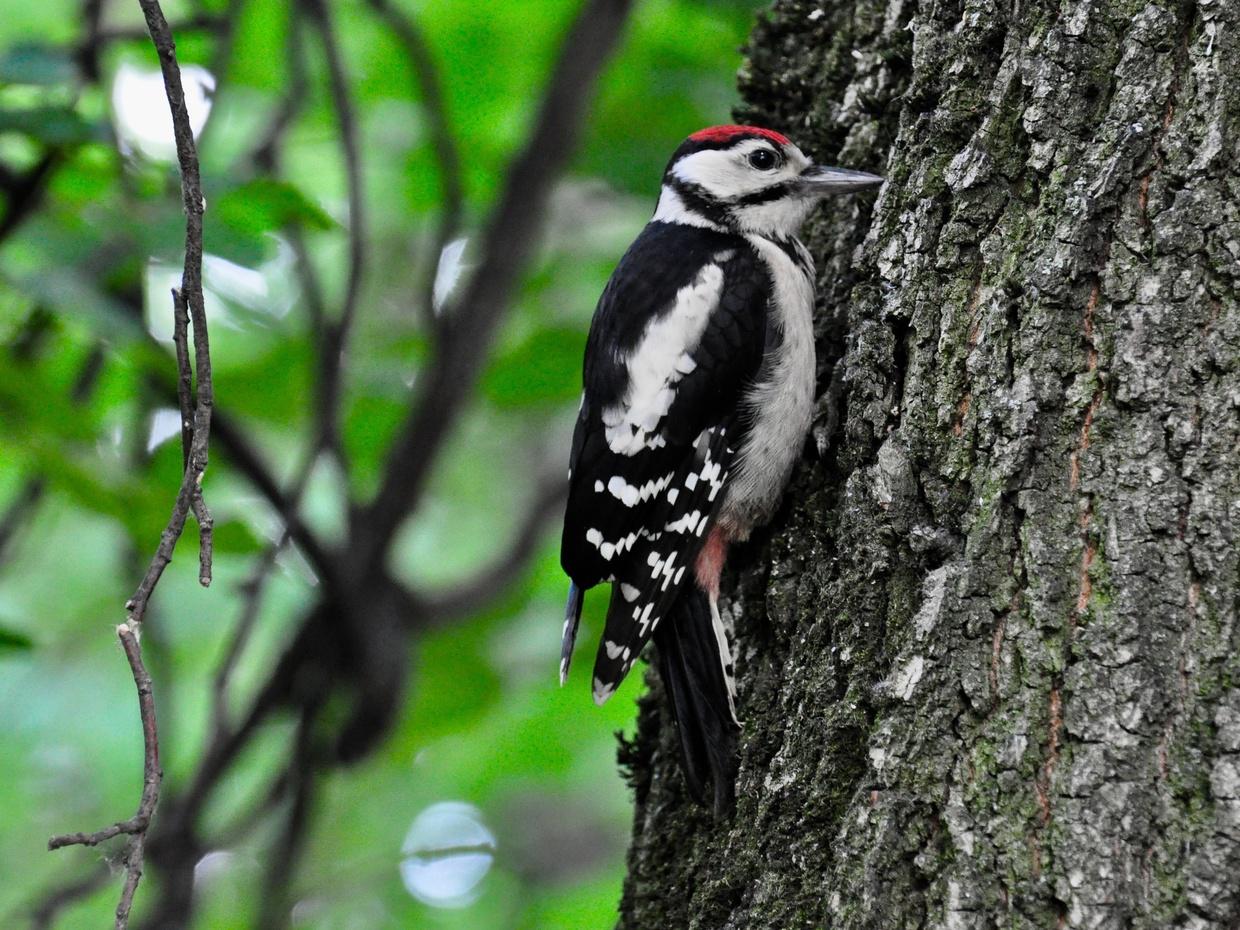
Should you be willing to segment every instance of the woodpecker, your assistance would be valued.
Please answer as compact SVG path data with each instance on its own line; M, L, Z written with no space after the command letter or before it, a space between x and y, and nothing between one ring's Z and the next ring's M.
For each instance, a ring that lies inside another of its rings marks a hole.
M732 657L718 607L720 576L730 543L741 541L773 515L805 439L814 407L816 366L813 338L814 269L811 256L795 236L815 204L826 195L862 190L883 183L873 174L814 165L786 136L768 129L725 124L690 134L668 162L654 215L623 256L600 297L587 340L583 370L583 396L570 451L569 491L560 560L570 580L560 663L561 685L567 677L586 588L610 581L610 604L593 672L593 699L602 705L630 671L648 640L655 639L658 666L679 736L683 769L691 796L705 804L708 786L720 814L732 806L737 722Z

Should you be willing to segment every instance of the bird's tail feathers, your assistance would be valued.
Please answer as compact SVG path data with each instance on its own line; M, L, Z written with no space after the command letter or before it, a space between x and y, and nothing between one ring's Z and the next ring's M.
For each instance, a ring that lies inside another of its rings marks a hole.
M562 636L562 644L560 664L560 685L564 685L567 679L579 624L583 601L583 591L574 581L570 583L565 612L565 618Z
M740 727L736 719L732 692L731 655L717 610L704 592L695 585L686 585L672 611L655 630L659 671L672 708L681 747L682 762L689 791L698 802L705 804L710 795L717 815L723 816L734 804L737 740Z

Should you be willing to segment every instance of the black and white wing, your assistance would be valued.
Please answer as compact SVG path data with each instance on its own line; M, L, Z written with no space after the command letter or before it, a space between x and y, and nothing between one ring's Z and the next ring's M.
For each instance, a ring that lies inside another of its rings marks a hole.
M560 675L566 675L583 589L605 581L613 582L611 602L594 670L594 697L600 704L616 690L685 583L692 583L693 564L714 519L747 428L741 400L762 365L767 334L768 270L744 238L683 225L651 223L625 255L601 297L587 345L584 377L585 391L572 445L569 495L561 552L562 565L572 581Z

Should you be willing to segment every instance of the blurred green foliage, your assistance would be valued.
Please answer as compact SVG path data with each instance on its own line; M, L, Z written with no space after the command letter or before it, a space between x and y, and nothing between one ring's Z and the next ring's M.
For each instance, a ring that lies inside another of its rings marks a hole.
M14 927L47 890L87 872L115 850L44 851L49 834L96 827L131 813L141 785L141 742L132 684L112 631L166 520L180 475L180 453L151 373L171 374L170 333L169 287L178 279L183 225L176 171L126 134L112 80L123 69L154 70L136 2L105 2L99 82L84 81L75 49L83 34L79 3L43 0L11 5L0 24L0 168L14 178L53 154L51 181L37 207L0 245L0 512L19 515L16 535L0 556L0 810L0 916ZM564 584L552 530L522 581L485 613L419 641L407 707L392 738L364 764L329 776L315 804L307 853L294 879L297 927L606 928L614 923L631 801L616 769L614 731L632 726L639 674L603 709L593 707L587 682L603 599L587 609L579 658L566 689L554 685ZM537 472L564 459L579 387L580 356L593 303L616 259L647 217L666 156L688 131L729 118L738 55L755 10L744 0L652 0L639 4L618 57L608 69L571 176L558 188L540 254L505 325L477 398L455 431L428 497L396 545L394 572L425 591L468 578L500 552L523 513ZM297 225L332 306L345 286L348 216L336 125L317 48L311 51L305 106L289 129L277 177L258 170L252 156L291 81L285 58L288 0L248 0L230 5L165 3L171 23L202 12L237 18L230 44L202 30L177 33L179 59L215 76L210 118L200 139L207 207L205 272L218 405L247 431L284 481L294 472L311 429L314 350L287 229ZM303 511L327 539L343 527L342 499L370 494L428 348L415 306L439 203L439 177L419 93L399 45L362 2L332 4L364 141L369 267L347 372L343 425L353 487L325 464L313 473ZM465 236L474 237L527 130L575 1L403 3L427 34L442 72L449 116L464 157ZM212 679L238 617L241 587L279 520L218 454L205 484L217 524L215 585L197 588L192 526L157 593L144 642L156 680L168 785L185 781L207 736ZM495 839L494 863L474 892L444 908L418 901L401 880L402 845L416 816L443 801L465 801ZM199 928L233 928L250 923L270 824L205 856L198 868ZM282 553L232 693L238 707L268 669L314 590L314 578L296 551ZM208 814L207 835L234 824L287 746L288 730L275 725L255 744ZM119 880L110 880L62 914L58 927L97 927L109 922ZM16 505L34 481L41 491L26 515Z

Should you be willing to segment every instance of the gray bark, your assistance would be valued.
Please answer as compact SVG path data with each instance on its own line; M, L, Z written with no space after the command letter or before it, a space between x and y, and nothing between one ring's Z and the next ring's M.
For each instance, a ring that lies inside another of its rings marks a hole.
M686 799L664 700L652 673L635 740L622 748L638 804L620 923L625 928L1240 928L1240 564L1235 543L1240 524L1240 5L1228 0L1172 3L1137 0L840 0L828 4L782 0L756 30L742 79L745 120L784 129L819 159L888 176L877 201L836 201L812 224L807 238L819 262L820 418L780 515L768 533L737 553L727 611L735 624L742 734L737 814L719 823Z

